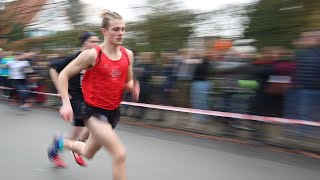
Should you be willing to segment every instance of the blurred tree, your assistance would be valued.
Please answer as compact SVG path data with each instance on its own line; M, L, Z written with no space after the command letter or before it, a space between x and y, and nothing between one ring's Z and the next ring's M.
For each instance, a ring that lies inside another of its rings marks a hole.
M27 28L35 17L40 11L48 9L49 10L55 9L62 6L62 9L66 11L68 17L76 28L77 29L83 29L87 26L83 23L85 10L84 5L80 0L65 0L61 1L31 0L16 0L5 4L0 0L0 40L5 39L4 43L10 43L19 40L23 39L29 36L27 33L32 30L25 29ZM47 43L44 42L44 44L36 48L44 49L48 47L53 47L54 43L56 47L77 47L78 38L77 33L73 34L73 31L69 32L59 32L51 37L48 37ZM48 18L40 21L40 23L46 23L51 21L54 16L48 16ZM58 39L61 40L61 43L56 43L50 42ZM63 11L63 15L65 15L65 11ZM29 41L33 41L32 37ZM37 25L38 22L34 23ZM19 42L23 43L24 41ZM70 42L68 41L70 38Z
M19 40L24 38L25 37L24 34L24 25L22 23L14 22L10 22L9 25L11 28L11 30L9 34L8 35L8 41L10 42Z
M299 0L261 0L248 7L247 11L249 19L244 35L248 38L253 38L257 40L257 45L259 48L267 46L291 46L292 41L298 37L300 33L306 29L306 10L303 6L303 1Z
M6 44L8 42L18 40L24 38L24 34L23 32L24 26L28 21L30 19L34 16L33 15L29 15L34 13L39 6L39 4L32 6L28 4L29 5L21 5L21 4L25 3L21 0L19 1L0 1L0 37L2 41L2 44Z
M81 47L80 38L84 30L82 29L73 29L75 30L60 32L54 35L47 37L47 42L46 44L47 48L55 48L60 47L58 48L73 49L78 49ZM93 27L90 28L85 28L85 30L91 30L96 33L98 32L93 30ZM94 27L96 29L94 30L99 29Z
M197 17L195 13L189 10L185 10L181 9L177 1L171 0L147 0L146 6L141 7L137 7L137 10L141 10L146 12L141 21L136 22L128 24L128 35L129 39L135 39L135 44L133 40L129 41L130 46L134 46L131 48L137 49L140 51L148 51L159 52L163 49L168 48L179 48L183 47L186 43L189 37L194 31L194 23Z
M35 50L37 50L41 49L37 47L42 47L46 40L46 38L42 38L38 37L36 38L26 38L9 43L7 48L12 49L15 51ZM32 47L32 49L29 48Z
M66 0L68 5L67 8L67 14L69 17L71 21L74 25L80 25L84 22L85 16L85 4L79 0Z
M303 6L305 10L306 16L306 20L305 29L306 31L311 30L319 30L320 28L320 1L318 0L303 0Z

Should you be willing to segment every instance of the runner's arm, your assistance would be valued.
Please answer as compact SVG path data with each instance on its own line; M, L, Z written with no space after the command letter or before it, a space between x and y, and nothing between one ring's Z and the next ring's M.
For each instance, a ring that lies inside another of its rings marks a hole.
M49 70L49 74L52 82L59 93L58 83L58 79L59 73L55 70L57 69L51 68Z
M127 49L126 48L129 58L129 63L130 63L128 67L128 70L126 84L126 88L128 91L132 91L131 90L134 86L134 80L133 71L133 67L134 59L133 52Z
M127 91L131 92L132 96L132 99L137 102L139 98L140 90L140 86L139 81L134 78L133 70L134 58L132 51L128 50L127 50L129 58L129 61L130 63L128 67L128 72L127 79L125 87Z
M90 49L92 50L87 50L82 52L79 56L65 67L61 72L58 77L58 84L57 82L60 91L61 97L63 104L68 103L66 104L70 104L69 96L68 91L68 85L69 87L68 81L69 79L77 74L78 74L83 70L94 66L96 57L96 53L94 49Z

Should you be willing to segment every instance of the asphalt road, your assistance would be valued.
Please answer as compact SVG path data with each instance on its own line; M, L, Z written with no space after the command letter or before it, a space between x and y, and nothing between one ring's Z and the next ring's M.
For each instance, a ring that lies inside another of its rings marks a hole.
M127 165L128 179L133 180L249 180L320 180L320 159L313 158L291 153L273 151L269 149L254 147L242 144L204 139L176 133L167 132L156 129L146 128L120 123L116 130L126 147L128 155ZM1 101L0 108L1 135L0 140L1 144L0 153L0 180L55 180L59 179L74 180L90 180L111 179L111 158L105 150L100 150L96 156L88 162L88 167L84 168L77 165L73 160L69 152L65 151L63 155L68 167L64 169L57 169L51 166L46 156L46 149L53 135L57 133L66 133L71 126L64 122L56 111L33 109L29 111L21 111Z

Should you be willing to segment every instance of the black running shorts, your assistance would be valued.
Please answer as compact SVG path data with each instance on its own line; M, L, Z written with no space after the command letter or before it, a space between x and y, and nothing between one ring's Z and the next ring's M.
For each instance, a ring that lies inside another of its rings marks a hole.
M113 110L107 110L96 107L91 106L87 105L89 104L83 103L81 115L81 119L84 119L84 122L93 116L97 118L102 121L108 122L112 127L114 129L118 123L120 119L120 109L119 107Z
M71 99L71 104L73 111L74 114L73 125L79 127L84 127L85 125L83 120L81 116L82 109L84 102L80 100L74 99L76 100Z

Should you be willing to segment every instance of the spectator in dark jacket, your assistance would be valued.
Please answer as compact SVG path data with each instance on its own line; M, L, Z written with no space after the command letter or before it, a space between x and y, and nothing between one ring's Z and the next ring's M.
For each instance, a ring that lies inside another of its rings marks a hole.
M264 55L259 59L253 62L254 69L254 73L259 83L259 87L256 91L256 95L253 97L251 106L250 110L252 114L264 116L282 117L284 109L283 105L284 103L284 98L291 83L291 76L295 68L295 64L293 60L293 54L288 50L283 48L277 47L268 48L264 51ZM264 124L261 122L252 122L252 130L253 128L252 138L254 141L265 142L264 131Z
M296 52L297 66L296 72L294 73L293 78L294 87L290 89L288 93L286 98L285 111L285 117L288 118L305 120L312 121L320 121L320 113L319 109L320 103L320 31L314 31L312 32L307 32L303 33L300 39L296 42L297 48ZM290 128L292 134L298 135L296 137L302 138L306 136L312 137L312 128L299 126L294 128Z

